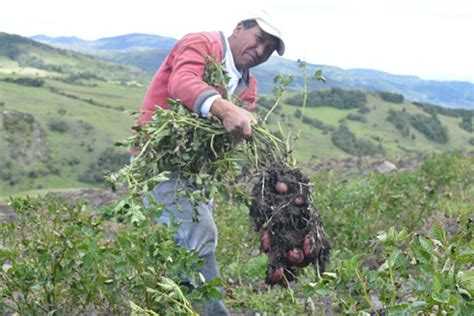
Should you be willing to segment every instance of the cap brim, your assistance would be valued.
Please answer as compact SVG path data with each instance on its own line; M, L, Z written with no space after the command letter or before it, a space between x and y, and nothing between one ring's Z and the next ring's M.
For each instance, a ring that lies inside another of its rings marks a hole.
M277 37L279 40L279 44L277 50L278 53L281 57L284 54L285 50L285 45L283 41L282 39L281 41L281 39Z
M285 45L283 40L282 40L280 31L268 23L264 20L260 18L255 19L260 28L265 32L277 38L279 41L277 49L276 49L279 55L281 56L284 54L285 50Z

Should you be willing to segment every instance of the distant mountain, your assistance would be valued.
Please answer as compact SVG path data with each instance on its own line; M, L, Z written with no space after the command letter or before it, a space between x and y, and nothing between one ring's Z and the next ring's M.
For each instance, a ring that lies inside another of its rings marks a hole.
M152 49L163 49L168 50L173 46L176 41L176 39L154 35L135 33L112 37L103 38L91 41L80 39L76 37L49 37L45 35L38 35L31 37L31 39L44 43L63 48L84 52L97 53L97 51L129 51L127 52Z
M68 45L82 45L88 41L86 41L76 37L54 37L56 38L49 37L45 35L37 35L30 38L34 40L45 43L50 43Z
M309 83L309 89L320 89L328 87L339 87L345 89L357 89L367 91L387 91L401 94L405 96L408 100L457 108L461 108L474 109L474 84L468 82L454 81L445 81L423 80L415 76L399 75L395 75L380 71L367 69L351 69L345 70L337 67L322 65L308 64L308 74L312 75L320 68L327 79L327 85L320 83ZM295 82L293 86L293 90L301 90L303 83L301 72L297 62L277 57L274 57L265 63L255 68L253 72L261 83L260 90L269 94L273 86L272 79L275 73L290 74L295 78Z
M312 75L317 69L321 69L328 82L325 86L320 83L309 83L309 89L321 89L329 87L339 87L345 89L358 89L368 91L387 91L402 94L409 100L451 107L474 109L474 84L468 82L423 80L416 76L396 75L376 70L364 69L342 69L337 67L325 65L308 64L308 74ZM120 36L99 39L95 41L86 41L73 37L59 37L53 38L42 35L33 37L35 40L55 46L95 55L102 59L136 66L152 74L157 70L169 51L177 39L145 34L128 34ZM259 82L258 88L261 93L268 94L272 92L274 76L278 74L291 74L295 79L292 89L296 90L301 89L303 82L301 71L296 61L276 57L272 57L268 62L252 70Z
M20 75L27 74L34 69L41 77L63 78L67 75L83 75L90 72L89 76L93 76L105 79L125 81L135 80L144 81L148 80L149 74L138 68L130 65L111 63L100 60L93 56L63 49L59 49L21 36L10 34L0 32L0 58L6 57L9 62L0 69L0 75L12 75L16 76Z

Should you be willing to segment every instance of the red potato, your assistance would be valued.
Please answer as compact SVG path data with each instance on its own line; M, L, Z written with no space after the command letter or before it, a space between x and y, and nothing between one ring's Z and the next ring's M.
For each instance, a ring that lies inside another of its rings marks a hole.
M304 254L302 249L298 248L294 248L287 252L287 258L290 263L295 264L301 263L304 259Z
M319 251L315 245L314 237L309 234L305 236L303 243L303 250L305 258L315 259L317 256Z
M309 265L313 262L314 259L308 258L304 258L304 260L299 263L295 263L293 264L294 266L299 268L303 268Z
M269 267L267 278L269 284L275 284L282 280L283 276L284 276L284 271L283 267L279 267L275 269L271 267Z
M281 194L286 194L288 191L288 185L286 183L279 181L278 181L275 186L276 191Z
M298 206L303 206L305 203L305 201L303 197L301 196L297 196L294 201L295 205Z
M269 252L270 248L270 236L268 230L263 230L261 236L260 240L261 242L261 247L262 251L266 253Z

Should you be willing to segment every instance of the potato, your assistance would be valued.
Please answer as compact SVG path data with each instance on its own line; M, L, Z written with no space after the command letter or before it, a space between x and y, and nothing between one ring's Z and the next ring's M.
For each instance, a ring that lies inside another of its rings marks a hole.
M318 252L315 246L314 237L309 234L305 236L303 243L303 250L305 258L309 258L312 259L316 258L318 254L317 252Z
M296 267L302 268L307 266L311 264L314 260L315 259L308 258L304 258L304 260L302 260L302 261L298 263L296 263L292 264Z
M278 181L275 186L276 191L281 194L286 194L288 191L288 185L286 183L279 181Z
M298 206L303 206L305 204L305 200L304 199L302 196L297 196L294 200L295 205Z
M282 280L282 279L284 275L284 271L283 267L273 268L270 266L268 270L268 272L267 279L269 284L275 284Z
M287 254L287 258L290 263L295 264L302 262L304 259L304 257L303 250L299 248L294 248L290 250L289 250Z
M261 236L260 240L261 242L261 247L262 251L266 253L269 252L270 248L270 236L268 230L263 230Z

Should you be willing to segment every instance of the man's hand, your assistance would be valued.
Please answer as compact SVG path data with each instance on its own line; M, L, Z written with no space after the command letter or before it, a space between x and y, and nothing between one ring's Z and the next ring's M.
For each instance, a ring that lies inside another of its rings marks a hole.
M211 108L211 113L218 117L222 122L224 126L225 130L237 138L242 139L240 138L248 139L251 135L251 125L257 123L257 121L253 115L249 112L245 110L222 98L217 98L214 102Z

